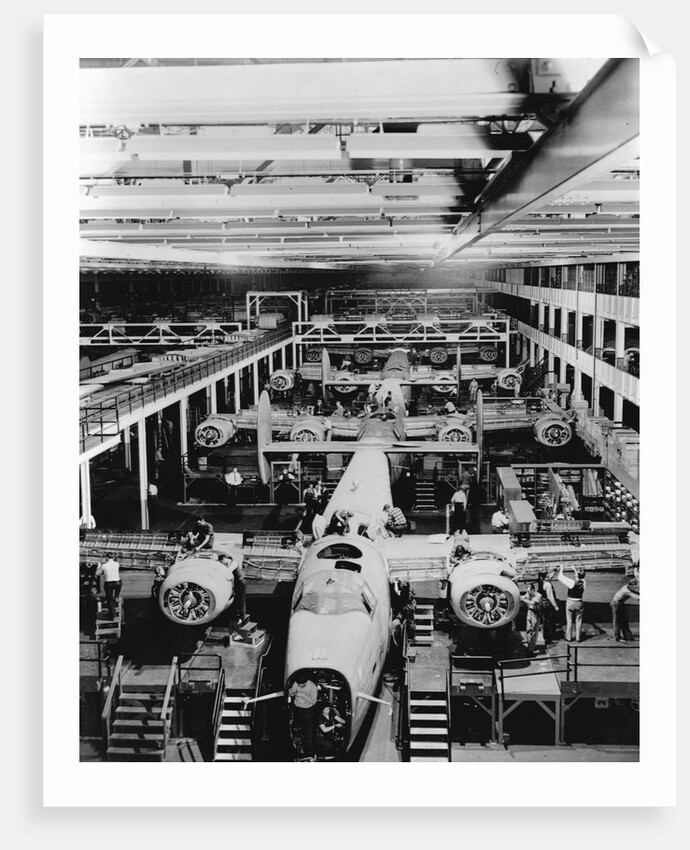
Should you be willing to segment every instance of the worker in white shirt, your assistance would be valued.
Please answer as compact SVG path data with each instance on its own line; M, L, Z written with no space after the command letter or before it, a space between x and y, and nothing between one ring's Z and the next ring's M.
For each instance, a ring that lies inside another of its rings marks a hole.
M233 467L232 471L228 473L224 476L228 491L228 503L234 505L237 501L237 490L239 486L241 486L243 479L242 475L238 472L237 467Z
M106 556L106 561L100 564L96 571L96 576L103 576L105 596L111 619L115 621L117 613L117 602L122 586L122 582L120 578L120 566L113 552L108 552Z
M493 533L507 533L509 530L509 517L504 509L499 508L492 516L491 523Z

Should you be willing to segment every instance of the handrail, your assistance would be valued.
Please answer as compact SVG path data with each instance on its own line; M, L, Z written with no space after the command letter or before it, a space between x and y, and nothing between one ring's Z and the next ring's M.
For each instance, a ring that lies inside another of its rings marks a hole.
M116 396L93 406L86 405L80 410L81 450L84 451L86 442L89 438L111 436L97 433L89 433L88 425L99 421L103 423L105 414L114 417L106 421L119 431L119 420L122 415L129 414L151 402L155 402L225 369L290 337L291 332L288 328L267 333L258 339L226 351L211 355L207 358L153 378L148 383L134 387L122 387L122 391Z
M627 667L635 667L639 668L639 661L636 663L620 662L612 663L584 663L579 660L578 655L580 650L591 651L595 651L603 649L612 649L608 646L591 646L587 647L568 645L567 681L575 683L579 682L578 675L579 667L596 668ZM615 649L628 650L635 650L639 651L639 647L635 646L622 646ZM572 670L573 678L569 677Z
M97 646L98 652L97 658L80 658L80 663L90 663L97 662L98 666L98 678L103 679L103 664L105 663L107 670L107 675L110 675L110 656L102 653L106 645L106 640L90 639L83 639L79 641L80 645L93 645Z
M566 671L558 670L539 670L528 672L517 672L512 675L505 678L511 679L514 678L521 678L539 675L543 675L551 672L555 674L559 672L566 672L568 675L569 654L560 654L558 655L548 655L541 659L518 658L514 659L506 659L497 662L497 668L499 672L499 677L501 689L501 698L505 700L504 680L504 669L503 665L513 663L523 663L535 660L540 661L548 661L566 659Z
M447 729L448 751L448 762L452 761L451 723L451 670L449 669L446 673L446 689L447 711Z
M169 735L168 730L167 715L173 687L177 672L178 657L176 655L172 660L163 702L160 712L160 718L163 722L164 741L163 744L163 753L166 753Z
M193 655L187 663L186 667L182 670L182 661L179 659L177 664L178 670L178 682L182 683L183 673L186 674L192 671L222 671L222 656L218 653L208 653L198 652ZM213 667L203 667L194 663L201 658L214 658L216 663Z
M112 706L116 688L119 693L121 670L124 659L122 655L118 657L106 700L101 716L106 753L110 745L110 726Z
M265 650L260 657L257 672L256 684L254 692L254 697L257 698L261 696L261 691L263 683L263 678L265 671L265 660L272 647L273 641L273 637L271 637ZM256 710L257 702L253 702L251 707L250 724L250 729L253 730Z
M212 725L214 745L214 750L222 715L222 708L224 703L225 689L225 669L221 667L218 681L216 691L212 716Z

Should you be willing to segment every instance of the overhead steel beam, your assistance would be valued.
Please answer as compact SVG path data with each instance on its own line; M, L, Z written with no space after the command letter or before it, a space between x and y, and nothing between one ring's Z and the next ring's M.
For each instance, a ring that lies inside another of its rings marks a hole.
M637 152L639 132L639 61L632 59L613 59L606 63L576 99L562 122L544 134L530 151L512 160L508 168L492 181L479 199L479 208L464 222L449 244L436 258L435 264L440 264L465 248L512 221L584 184L623 161L629 161Z
M538 113L541 108L561 108L573 99L572 93L529 93L524 61L509 59L417 59L405 61L360 61L345 63L303 63L230 66L82 69L80 73L80 125L211 124L339 121L344 122L477 118L488 116L518 116Z

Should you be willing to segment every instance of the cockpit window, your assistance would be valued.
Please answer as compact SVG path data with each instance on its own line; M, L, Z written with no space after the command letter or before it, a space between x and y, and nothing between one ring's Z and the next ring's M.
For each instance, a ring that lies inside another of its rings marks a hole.
M298 590L293 605L293 612L304 611L321 615L359 612L371 616L375 607L375 598L366 584L358 574L346 569L337 572L328 570L309 576Z
M348 543L333 543L318 552L317 557L323 559L358 558L362 558L362 552L356 547Z

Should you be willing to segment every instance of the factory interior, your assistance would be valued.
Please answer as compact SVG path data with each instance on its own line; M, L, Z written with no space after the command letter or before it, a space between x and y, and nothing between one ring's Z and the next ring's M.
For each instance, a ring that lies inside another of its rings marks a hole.
M82 58L79 70L79 752L80 762L371 762L640 761L640 176L639 61L634 59L180 59Z

